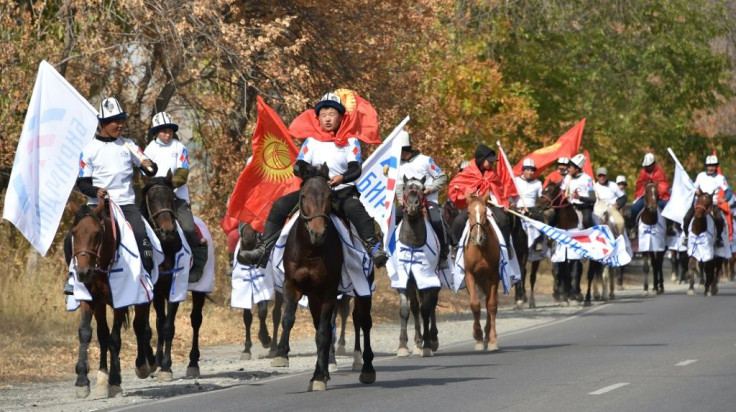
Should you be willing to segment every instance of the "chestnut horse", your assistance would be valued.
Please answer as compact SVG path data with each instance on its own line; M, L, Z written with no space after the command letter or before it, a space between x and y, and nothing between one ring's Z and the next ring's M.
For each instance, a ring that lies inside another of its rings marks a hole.
M105 208L106 202L101 201L94 209L87 205L81 207L73 203L69 205L75 216L71 229L72 241L71 260L74 264L78 280L85 285L93 300L80 302L79 351L76 366L77 379L75 384L77 398L86 398L90 393L88 350L92 335L91 319L93 315L97 324L97 336L100 349L100 358L96 384L92 394L95 399L122 395L121 382L120 353L121 345L121 328L128 325L128 307L113 309L113 321L112 330L109 328L106 315L106 306L113 307L112 293L108 279L108 274L114 260L119 241L117 226L111 221L109 212ZM136 305L133 325L137 340L138 355L135 361L137 375L143 379L150 373L149 365L156 363L150 346L151 330L148 321L150 309L148 305ZM108 352L110 357L110 362L108 370Z
M475 340L475 350L486 350L493 351L498 350L496 323L498 303L499 266L501 255L499 239L502 235L495 232L487 216L487 203L490 195L486 194L482 196L472 195L468 198L468 205L467 209L469 229L464 252L465 278L466 286L469 294L470 308L473 314L473 336ZM481 307L478 295L479 291L483 294L485 301L486 315L486 324L482 331L480 324L480 315Z
M171 349L175 333L175 320L180 302L169 302L169 295L176 276L180 269L181 262L177 262L176 256L183 247L188 248L182 241L177 230L174 188L172 182L172 175L170 170L166 177L155 177L148 179L143 194L142 215L147 219L160 241L164 254L164 260L159 269L159 278L154 287L153 305L156 313L157 341L156 358L155 366L161 368L158 374L158 380L167 382L173 380ZM189 362L186 372L186 377L200 377L198 362L200 355L198 343L199 330L202 323L202 311L206 297L205 293L192 291L192 310L190 316L193 332L192 345L189 355Z
M658 205L658 192L656 183L650 182L645 187L644 198L645 206L638 218L638 220L649 226L656 226L659 218ZM645 259L651 262L651 266L653 274L653 278L652 291L659 295L664 293L664 284L663 265L665 250L656 252L648 251L643 252ZM645 294L649 292L648 277L648 269L649 265L645 263L644 278L644 283L643 285ZM662 236L664 239L664 232Z
M335 310L343 263L343 256L341 239L330 217L331 210L332 190L329 184L329 169L325 163L318 168L307 166L300 192L299 215L288 235L283 255L284 273L284 294L285 306L282 323L283 331L278 346L277 353L272 362L273 367L288 367L289 340L291 330L294 326L297 303L303 296L307 296L314 326L316 330L317 360L314 373L309 385L309 391L326 390L326 384L330 377L328 367L329 352L332 345L332 318ZM362 354L363 363L359 381L367 384L375 382L376 374L372 364L374 356L370 344L370 331L372 324L370 310L372 301L370 296L362 297L358 296L355 300L354 318L357 318L363 333L365 350ZM356 335L356 349L358 344Z
M695 257L690 256L689 267L689 271L690 284L687 294L694 295L694 287L695 277L698 276L699 266L704 271L705 277L705 296L715 295L718 291L717 284L719 279L715 276L716 272L716 266L719 262L719 258L715 256L714 250L714 258L705 262L698 262ZM694 209L694 214L691 223L690 231L693 235L698 236L709 230L707 220L713 206L712 194L708 193L702 193L696 198ZM709 245L715 249L715 245Z

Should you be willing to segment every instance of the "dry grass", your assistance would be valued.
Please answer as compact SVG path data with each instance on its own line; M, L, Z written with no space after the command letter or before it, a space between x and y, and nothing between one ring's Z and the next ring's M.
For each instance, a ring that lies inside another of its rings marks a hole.
M0 277L0 321L3 326L0 336L0 382L13 383L64 380L73 381L78 347L77 331L79 319L78 312L66 312L62 287L66 272L60 246L43 258L35 254L14 228L3 221L0 232L0 260L5 266L4 276ZM244 344L244 330L241 311L230 308L230 279L223 276L224 270L218 270L215 291L205 305L204 320L200 334L200 345ZM394 322L398 319L398 301L395 290L391 289L385 271L377 272L377 288L373 305L374 324ZM191 304L187 302L180 306L176 323L176 335L173 351L175 364L187 361L192 335L190 318ZM438 311L440 315L468 312L467 295L464 291L457 295L443 289L440 295ZM123 370L131 370L134 366L135 340L132 328L124 331L121 358ZM293 335L296 339L314 333L308 311L299 310ZM543 268L536 290L547 294L551 289L551 277L547 266ZM99 351L94 333L88 356L93 370L99 360ZM226 267L227 256L220 251L217 262L219 268ZM224 245L225 238L216 229L213 233L217 245ZM501 296L501 304L512 304L511 296ZM61 245L61 239L57 239L56 245ZM155 328L153 317L151 324Z

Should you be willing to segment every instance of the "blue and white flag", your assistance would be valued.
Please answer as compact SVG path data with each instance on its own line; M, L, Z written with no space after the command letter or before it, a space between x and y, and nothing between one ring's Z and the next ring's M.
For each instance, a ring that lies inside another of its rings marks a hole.
M391 241L389 237L394 231L395 224L394 207L394 201L401 151L401 144L396 137L410 119L408 115L389 135L362 165L362 174L357 183L357 187L361 195L360 199L369 215L377 221L384 236L383 243L385 249L390 252L395 241Z
M3 218L13 223L38 252L45 256L53 240L70 193L73 188L79 172L79 156L83 148L94 136L98 122L95 109L46 61L41 61L40 66L17 149L4 204Z
M662 211L662 215L666 218L679 223L683 225L684 218L688 211L693 205L695 190L694 184L672 150L668 147L668 151L672 157L675 163L675 170L670 198L666 206Z
M622 234L616 239L608 226L600 225L581 230L563 230L547 225L542 222L522 216L528 224L535 227L546 236L557 242L558 245L563 245L581 257L598 261L610 266L622 266L628 264L631 260L631 256L627 253L625 241Z

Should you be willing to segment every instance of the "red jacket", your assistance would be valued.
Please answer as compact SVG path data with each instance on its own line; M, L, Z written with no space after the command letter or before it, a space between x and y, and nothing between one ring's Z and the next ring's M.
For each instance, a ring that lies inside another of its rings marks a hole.
M475 161L471 161L468 167L454 177L449 184L448 195L451 200L459 209L463 209L467 208L467 195L474 193L481 195L489 191L497 198L501 205L508 205L508 199L501 197L503 187L500 176L493 170L482 172L478 169Z
M634 198L637 199L643 196L647 184L651 181L657 183L659 200L669 200L670 196L670 183L664 171L659 165L655 163L652 172L648 173L644 168L642 168L637 179Z

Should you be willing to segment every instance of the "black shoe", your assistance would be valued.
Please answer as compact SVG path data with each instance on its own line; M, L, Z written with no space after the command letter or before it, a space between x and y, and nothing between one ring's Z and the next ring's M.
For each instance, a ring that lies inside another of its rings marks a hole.
M237 260L239 264L246 265L254 265L259 263L264 255L266 250L265 243L260 242L254 249L250 250L240 250L237 255Z
M63 290L64 294L70 296L74 294L74 285L67 283L66 283Z
M204 246L200 245L192 248L193 259L193 263L190 269L188 283L195 283L199 281L203 275L203 271L207 261L208 257L208 248L205 244Z

